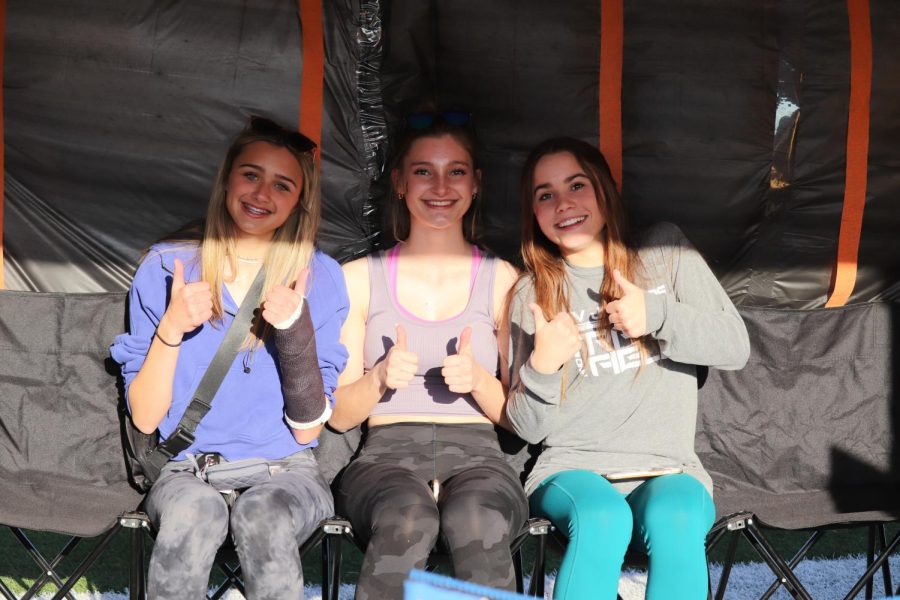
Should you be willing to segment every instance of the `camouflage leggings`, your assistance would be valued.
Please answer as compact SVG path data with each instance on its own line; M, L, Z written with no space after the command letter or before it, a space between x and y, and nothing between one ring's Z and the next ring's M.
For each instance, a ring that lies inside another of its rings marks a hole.
M151 557L148 581L148 596L153 599L205 599L210 572L217 550L224 540L230 527L241 564L248 599L303 598L303 579L298 547L313 531L320 520L333 515L333 500L310 450L304 450L285 459L270 463L282 465L284 471L273 476L271 480L248 489L239 496L230 512L222 495L187 469L186 462L167 464L148 496L145 509L159 530Z
M360 457L349 466L341 479L336 499L340 513L349 518L356 534L368 545L357 586L356 599L402 599L404 579L412 568L424 568L428 556L438 539L449 554L457 578L499 588L514 589L515 582L509 543L527 520L528 506L519 479L503 457L492 425L397 424L372 428ZM440 480L437 503L427 482Z

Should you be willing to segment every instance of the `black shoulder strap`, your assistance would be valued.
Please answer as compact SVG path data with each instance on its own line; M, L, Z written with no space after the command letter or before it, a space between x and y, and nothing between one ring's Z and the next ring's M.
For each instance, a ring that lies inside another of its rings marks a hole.
M192 445L195 440L194 433L199 423L211 408L214 397L231 365L235 359L238 351L250 328L254 311L258 306L265 275L265 269L261 268L246 295L234 319L203 377L194 392L190 403L173 433L154 450L145 457L143 464L146 477L152 482L157 479L162 468L167 462Z

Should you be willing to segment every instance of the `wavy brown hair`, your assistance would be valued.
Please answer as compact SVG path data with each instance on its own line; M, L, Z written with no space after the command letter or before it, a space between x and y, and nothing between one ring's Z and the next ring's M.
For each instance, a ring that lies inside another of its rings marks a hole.
M576 138L561 137L549 139L537 145L528 156L523 168L520 192L522 232L521 252L526 271L521 277L530 277L534 285L536 302L548 318L571 309L564 260L558 246L544 235L538 224L533 210L534 174L538 162L547 155L567 153L574 158L594 187L598 207L606 223L601 235L604 253L604 273L600 288L599 308L621 296L623 292L611 275L617 268L625 278L638 284L643 281L643 270L636 248L632 245L626 212L620 195L612 178L606 159L596 147ZM605 311L600 310L597 326L599 337L608 347L612 347L609 318ZM642 364L648 355L650 342L645 336L634 341L642 357Z

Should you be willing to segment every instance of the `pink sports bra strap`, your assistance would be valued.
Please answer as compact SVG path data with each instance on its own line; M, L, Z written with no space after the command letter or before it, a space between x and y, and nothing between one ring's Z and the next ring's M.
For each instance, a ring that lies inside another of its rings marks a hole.
M397 280L398 258L401 244L399 242L385 253L385 260L388 280L390 288L390 293L401 313L408 318L423 322L428 321L409 312L400 303L398 299L397 288ZM482 260L483 255L476 245L472 245L472 259L469 290L469 296L472 295L474 288L479 266ZM459 315L454 315L454 318Z

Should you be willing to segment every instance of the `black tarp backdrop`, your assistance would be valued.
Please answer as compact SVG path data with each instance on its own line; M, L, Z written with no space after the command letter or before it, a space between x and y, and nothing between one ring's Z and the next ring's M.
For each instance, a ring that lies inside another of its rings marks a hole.
M824 306L834 266L844 189L850 68L848 15L845 0L625 1L622 86L624 195L636 223L666 220L679 224L707 258L737 304L746 309L758 345L776 339L781 351L758 351L738 379L727 379L712 421L720 420L719 440L697 442L721 489L738 496L804 498L788 491L808 488L832 498L809 507L809 514L828 515L842 510L835 489L855 489L841 475L870 467L868 478L892 485L898 480L895 334L874 345L874 332L894 331L891 306L874 306L889 316L850 319L844 311L805 312ZM9 289L68 291L125 290L139 252L158 237L200 213L226 142L254 112L296 125L303 60L296 0L104 1L11 0L7 3L4 95L6 159L5 278ZM545 136L567 134L598 141L600 2L435 0L323 1L326 50L322 136L325 215L320 245L339 259L361 254L376 243L381 186L375 184L389 149L386 134L418 101L471 109L482 143L488 244L514 260L518 235L517 172L527 150ZM900 136L900 2L871 0L873 63L868 181L857 281L851 305L900 299L900 209L900 154L894 141ZM805 440L803 414L814 414L820 390L826 389L834 419L850 419L859 405L871 421L843 421ZM793 454L809 461L808 468L784 469L772 464L793 434ZM758 405L752 430L729 429L747 407ZM871 432L882 454L866 457ZM897 504L887 499L881 514L889 514Z
M52 291L125 290L138 253L154 239L201 213L220 155L247 114L267 114L291 125L297 122L302 62L302 29L294 0L154 2L19 0L8 2L4 83L7 175L4 235L7 288ZM750 3L646 0L626 3L622 85L624 189L635 222L676 221L704 253L738 305L812 309L824 304L832 275L843 195L849 75L848 13L843 0ZM483 145L487 241L501 255L516 258L518 169L527 150L545 136L567 134L598 140L599 1L550 5L538 0L511 2L396 0L392 2L324 2L326 47L323 149L325 214L321 246L341 259L366 252L375 240L380 187L370 188L384 163L386 124L395 124L417 101L428 100L472 109ZM857 284L850 303L900 297L900 212L893 206L900 189L900 157L891 142L900 135L900 50L900 5L889 0L872 1L873 56L869 175Z
M214 0L163 3L145 0L124 3L113 0L21 0L8 2L4 85L7 176L4 233L7 289L77 292L127 289L139 253L157 238L202 214L218 164L230 139L252 113L270 116L290 126L297 126L302 66L301 33L296 0ZM322 246L333 254L354 250L367 239L359 199L367 197L369 174L364 163L356 86L358 63L357 16L348 3L326 2L325 9L326 109L323 121L325 221L322 230Z

